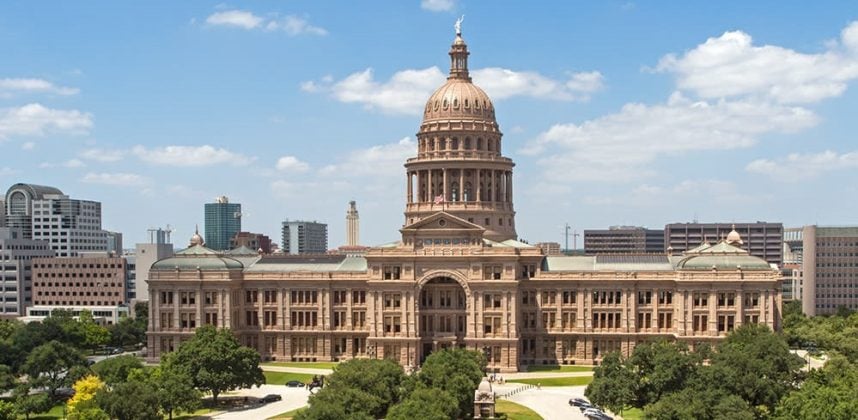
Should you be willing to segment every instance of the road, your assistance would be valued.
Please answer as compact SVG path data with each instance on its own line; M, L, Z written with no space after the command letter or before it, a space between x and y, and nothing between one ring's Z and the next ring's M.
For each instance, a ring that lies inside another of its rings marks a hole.
M263 420L307 405L308 398L310 394L305 388L291 388L284 385L263 385L259 388L243 389L235 393L230 393L230 397L236 395L255 397L259 398L269 394L280 394L283 398L281 401L265 404L250 406L246 408L239 408L228 411L213 414L209 418L220 420L241 420L254 419Z
M510 396L505 399L527 407L536 412L546 420L587 420L579 409L568 404L569 399L575 397L583 397L586 386L564 386L562 387L542 387L541 389L531 388ZM521 386L521 384L508 384L495 386L494 390L497 394L502 394ZM616 419L620 417L607 413Z

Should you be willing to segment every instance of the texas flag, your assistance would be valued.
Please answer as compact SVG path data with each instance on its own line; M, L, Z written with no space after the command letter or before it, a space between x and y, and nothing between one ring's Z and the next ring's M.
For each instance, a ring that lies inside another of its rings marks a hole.
M434 204L440 204L444 202L445 201L444 198L443 194L441 195L437 195L434 199Z

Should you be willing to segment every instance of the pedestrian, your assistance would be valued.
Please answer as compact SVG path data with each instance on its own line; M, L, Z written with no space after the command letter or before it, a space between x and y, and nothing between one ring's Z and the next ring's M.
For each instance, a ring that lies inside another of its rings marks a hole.
M539 383L536 384L537 390L541 390L541 384Z

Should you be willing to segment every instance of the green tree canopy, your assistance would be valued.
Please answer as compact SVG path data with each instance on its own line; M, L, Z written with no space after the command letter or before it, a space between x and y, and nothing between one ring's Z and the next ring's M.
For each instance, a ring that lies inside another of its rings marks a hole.
M427 420L444 420L455 418L458 403L455 398L447 392L440 389L430 388L418 388L412 392L409 396L399 403L391 407L386 418L389 420L412 420L416 419Z
M123 355L115 357L110 357L100 361L91 367L92 371L96 373L103 381L109 385L113 385L127 380L129 373L135 369L142 369L143 365L140 359L132 355Z
M181 412L192 412L200 406L201 398L201 393L194 387L193 382L190 377L183 373L175 370L166 370L158 368L150 375L150 380L155 389L159 407L172 420L174 413Z
M812 371L800 388L780 400L775 412L775 418L784 420L791 419L817 419L845 420L858 418L858 367L843 356L834 354L822 369Z
M211 326L205 326L197 329L193 338L181 344L177 351L167 354L163 361L163 368L172 374L188 376L193 382L195 387L205 392L211 392L215 403L219 394L230 390L261 385L266 381L259 366L260 360L259 353L252 349L242 346L230 331L226 329L219 330Z
M100 392L96 395L96 401L101 408L113 418L120 420L161 420L162 418L159 412L159 406L156 391L152 385L145 381L132 380L119 383L107 390Z
M27 357L22 370L29 376L29 380L32 385L47 387L50 395L54 396L58 388L71 385L76 378L69 374L75 367L85 366L85 360L75 348L57 341L52 341L34 348Z
M310 398L310 408L304 411L305 419L317 419L322 418L329 413L336 412L341 408L344 413L351 418L355 416L361 417L365 415L371 418L381 418L385 416L389 408L400 400L403 383L406 378L401 366L397 363L389 360L365 359L355 359L340 364L335 368L333 373L326 378L326 386L315 395ZM328 410L326 406L338 406L337 410Z
M637 402L636 406L641 407L658 400L664 395L681 390L702 361L701 357L694 353L690 352L684 343L673 342L665 340L645 343L636 346L631 356L627 362L632 371L636 373L636 382L635 389Z
M96 349L107 344L110 340L111 336L107 328L95 322L92 312L88 310L81 310L78 321L84 334L84 347L90 349Z
M15 412L26 419L29 419L32 415L49 411L52 405L52 401L48 394L42 393L32 393L32 388L27 384L22 384L17 387L13 393Z
M638 378L634 371L627 366L619 352L612 352L604 356L600 365L594 369L593 381L585 390L585 395L595 404L609 409L615 412L621 412L627 405L631 405L637 401L635 397L638 386Z
M473 414L473 394L482 379L485 358L482 352L455 348L457 349L445 349L434 352L426 359L417 375L417 380L427 387L439 389L445 391L456 400L456 417L467 417Z

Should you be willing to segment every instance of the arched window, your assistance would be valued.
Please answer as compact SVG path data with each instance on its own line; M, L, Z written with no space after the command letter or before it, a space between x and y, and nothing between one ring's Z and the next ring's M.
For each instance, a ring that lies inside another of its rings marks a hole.
M468 137L466 137L464 141L464 149L466 150L470 150L471 148L471 139Z
M458 138L454 137L452 140L452 144L451 149L454 150L458 150L459 148L459 142Z
M478 138L477 140L477 144L476 149L479 150L483 150L483 140L482 138Z
M451 201L455 202L460 201L461 201L459 195L459 183L457 182L453 182L451 186Z
M464 188L463 201L474 201L473 198L472 189L472 185L470 182L466 182Z

